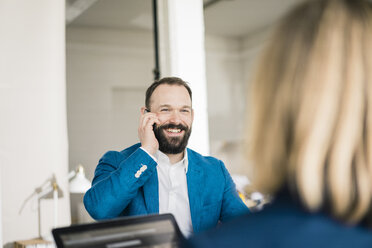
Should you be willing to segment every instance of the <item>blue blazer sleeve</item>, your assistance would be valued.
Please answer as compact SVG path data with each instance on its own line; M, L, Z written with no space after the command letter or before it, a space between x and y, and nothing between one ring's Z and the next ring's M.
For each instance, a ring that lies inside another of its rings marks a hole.
M134 147L128 148L130 151L117 152L111 151L107 152L99 161L95 173L91 188L86 193L84 197L84 205L89 214L95 219L106 219L119 216L126 208L131 201L137 194L140 187L142 187L156 169L157 164L146 152L139 148L139 144ZM138 177L138 172L145 164L147 168Z
M234 183L232 179L223 162L221 160L221 168L223 172L223 174L225 178L225 186L223 196L221 212L220 216L220 220L223 222L227 221L235 217L245 214L247 214L249 211L248 207L244 204L242 200L239 196Z
M220 222L224 222L249 212L248 208L239 197L232 179L223 162L213 157L207 156L203 156L188 148L189 165L187 175L188 189L190 204L190 208L194 231L196 233L215 227Z

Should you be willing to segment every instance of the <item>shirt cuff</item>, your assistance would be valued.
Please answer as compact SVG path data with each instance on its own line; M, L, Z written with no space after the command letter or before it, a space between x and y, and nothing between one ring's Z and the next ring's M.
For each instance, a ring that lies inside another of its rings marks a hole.
M139 147L144 151L156 162L158 162L156 158L145 149L143 147Z

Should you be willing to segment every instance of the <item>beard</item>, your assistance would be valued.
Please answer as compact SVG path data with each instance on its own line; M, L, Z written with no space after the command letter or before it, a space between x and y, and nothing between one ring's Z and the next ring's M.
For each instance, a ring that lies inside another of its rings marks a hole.
M167 154L178 154L184 151L187 145L189 138L191 134L191 129L186 126L179 124L178 125L172 124L167 124L160 126L158 126L154 124L154 132L155 136L158 141L159 145L159 150L164 153ZM165 130L170 128L173 129L177 129L184 130L184 134L183 137L167 137L165 133L166 132Z

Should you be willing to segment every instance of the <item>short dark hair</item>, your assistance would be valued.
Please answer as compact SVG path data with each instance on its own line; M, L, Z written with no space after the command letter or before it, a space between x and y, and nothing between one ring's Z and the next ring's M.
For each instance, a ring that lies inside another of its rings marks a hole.
M145 105L147 109L150 109L150 100L153 93L155 89L159 86L163 84L173 85L184 86L187 90L189 94L191 101L192 99L192 93L191 89L188 84L188 83L177 77L164 77L164 78L154 81L149 87L146 91Z

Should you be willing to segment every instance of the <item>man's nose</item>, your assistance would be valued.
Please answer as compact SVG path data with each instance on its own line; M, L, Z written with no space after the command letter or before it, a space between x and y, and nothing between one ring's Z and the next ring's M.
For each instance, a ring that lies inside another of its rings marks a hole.
M169 122L177 124L179 124L181 121L180 115L179 111L175 110L176 111L172 111L170 117Z

